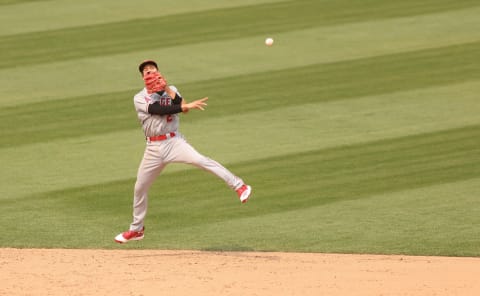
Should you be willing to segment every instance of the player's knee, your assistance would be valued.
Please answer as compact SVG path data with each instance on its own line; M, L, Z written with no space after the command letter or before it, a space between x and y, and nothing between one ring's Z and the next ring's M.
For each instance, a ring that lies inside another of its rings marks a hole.
M138 180L135 184L134 188L134 192L135 196L140 196L144 194L148 189L149 186L143 182L138 182Z
M193 159L191 164L196 165L194 166L204 167L208 162L208 158L204 156L200 156Z

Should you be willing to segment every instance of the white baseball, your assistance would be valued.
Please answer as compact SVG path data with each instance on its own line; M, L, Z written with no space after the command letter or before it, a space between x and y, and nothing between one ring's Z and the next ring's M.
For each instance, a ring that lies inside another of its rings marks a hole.
M272 38L268 38L265 40L265 44L268 46L272 46L274 41Z

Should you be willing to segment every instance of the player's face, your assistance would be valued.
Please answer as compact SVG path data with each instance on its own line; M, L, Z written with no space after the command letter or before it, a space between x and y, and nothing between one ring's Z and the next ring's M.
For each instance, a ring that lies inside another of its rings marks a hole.
M147 75L146 74L158 72L158 70L155 66L151 64L147 64L143 69L143 76Z

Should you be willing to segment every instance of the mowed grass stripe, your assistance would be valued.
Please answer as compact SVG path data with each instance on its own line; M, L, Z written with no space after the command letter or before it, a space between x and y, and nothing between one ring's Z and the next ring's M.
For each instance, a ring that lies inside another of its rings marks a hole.
M183 85L177 85L185 96L193 98L206 94L213 98L220 98L222 103L209 109L209 117L219 117L258 111L259 110L281 108L303 104L344 99L353 99L365 96L416 89L480 79L480 42L445 47L328 64L319 64L278 71L259 73ZM100 134L129 129L138 128L133 107L132 99L137 90L73 98L15 107L7 107L0 109L0 127L4 135L0 140L0 148L23 145L65 138ZM201 114L191 114L193 118L200 120L206 117ZM284 88L286 82L295 88Z
M60 29L71 27L101 24L118 21L123 21L141 18L157 17L190 12L241 6L246 6L254 4L284 1L286 0L239 0L219 1L207 0L200 3L196 0L186 0L176 1L174 5L165 5L165 1L149 0L138 0L134 2L124 1L108 0L96 1L98 0L70 1L59 0L39 1L33 1L27 0L23 1L7 0L8 3L22 4L24 5L16 5L4 6L0 12L0 35L10 35L35 31L36 32L55 29ZM21 17L17 16L21 12Z
M222 40L296 30L318 26L423 14L478 6L478 2L474 0L453 1L447 0L426 0L420 1L408 0L400 2L375 0L363 1L336 0L336 1L298 0L268 4L262 4L246 7L211 10L198 13L182 14L156 18L142 19L91 26L22 34L0 37L0 50L2 54L0 61L0 68L6 68L18 65L29 65L48 62L137 51L145 47L167 47L216 40ZM152 29L162 31L161 37L152 36Z
M178 236L192 227L198 230L199 225L216 223L221 228L222 223L228 223L233 219L257 217L333 204L345 201L367 199L372 196L460 181L480 177L480 148L477 140L480 135L480 124L463 128L334 148L286 155L230 165L231 169L240 175L248 177L255 189L255 195L248 207L240 207L234 193L221 182L205 172L198 170L161 175L151 190L147 223L150 230L159 234L150 236L143 246L156 248L162 241L162 232ZM0 242L1 246L27 246L33 244L44 247L111 247L111 236L121 223L128 225L131 218L131 194L134 178L114 182L32 195L21 199L0 201L4 214L0 219L5 226L8 221L16 221L15 227L8 227L10 240ZM202 233L197 232L183 243L185 248L201 239ZM99 235L95 239L81 229L95 227ZM43 234L39 236L25 235L25 231ZM320 221L308 221L308 223L323 223ZM64 236L68 232L78 234ZM28 219L22 219L29 212Z
M7 5L17 4L33 2L45 2L48 0L1 0L0 2L0 6Z

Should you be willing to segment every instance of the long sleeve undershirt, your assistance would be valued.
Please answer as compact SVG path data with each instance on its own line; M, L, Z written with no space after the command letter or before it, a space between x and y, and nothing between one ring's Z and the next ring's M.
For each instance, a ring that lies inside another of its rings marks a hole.
M172 101L172 105L161 105L157 102L149 105L148 108L148 113L158 115L169 115L179 113L183 111L181 106L182 98L177 93L175 97ZM158 94L162 95L164 93L162 92Z

